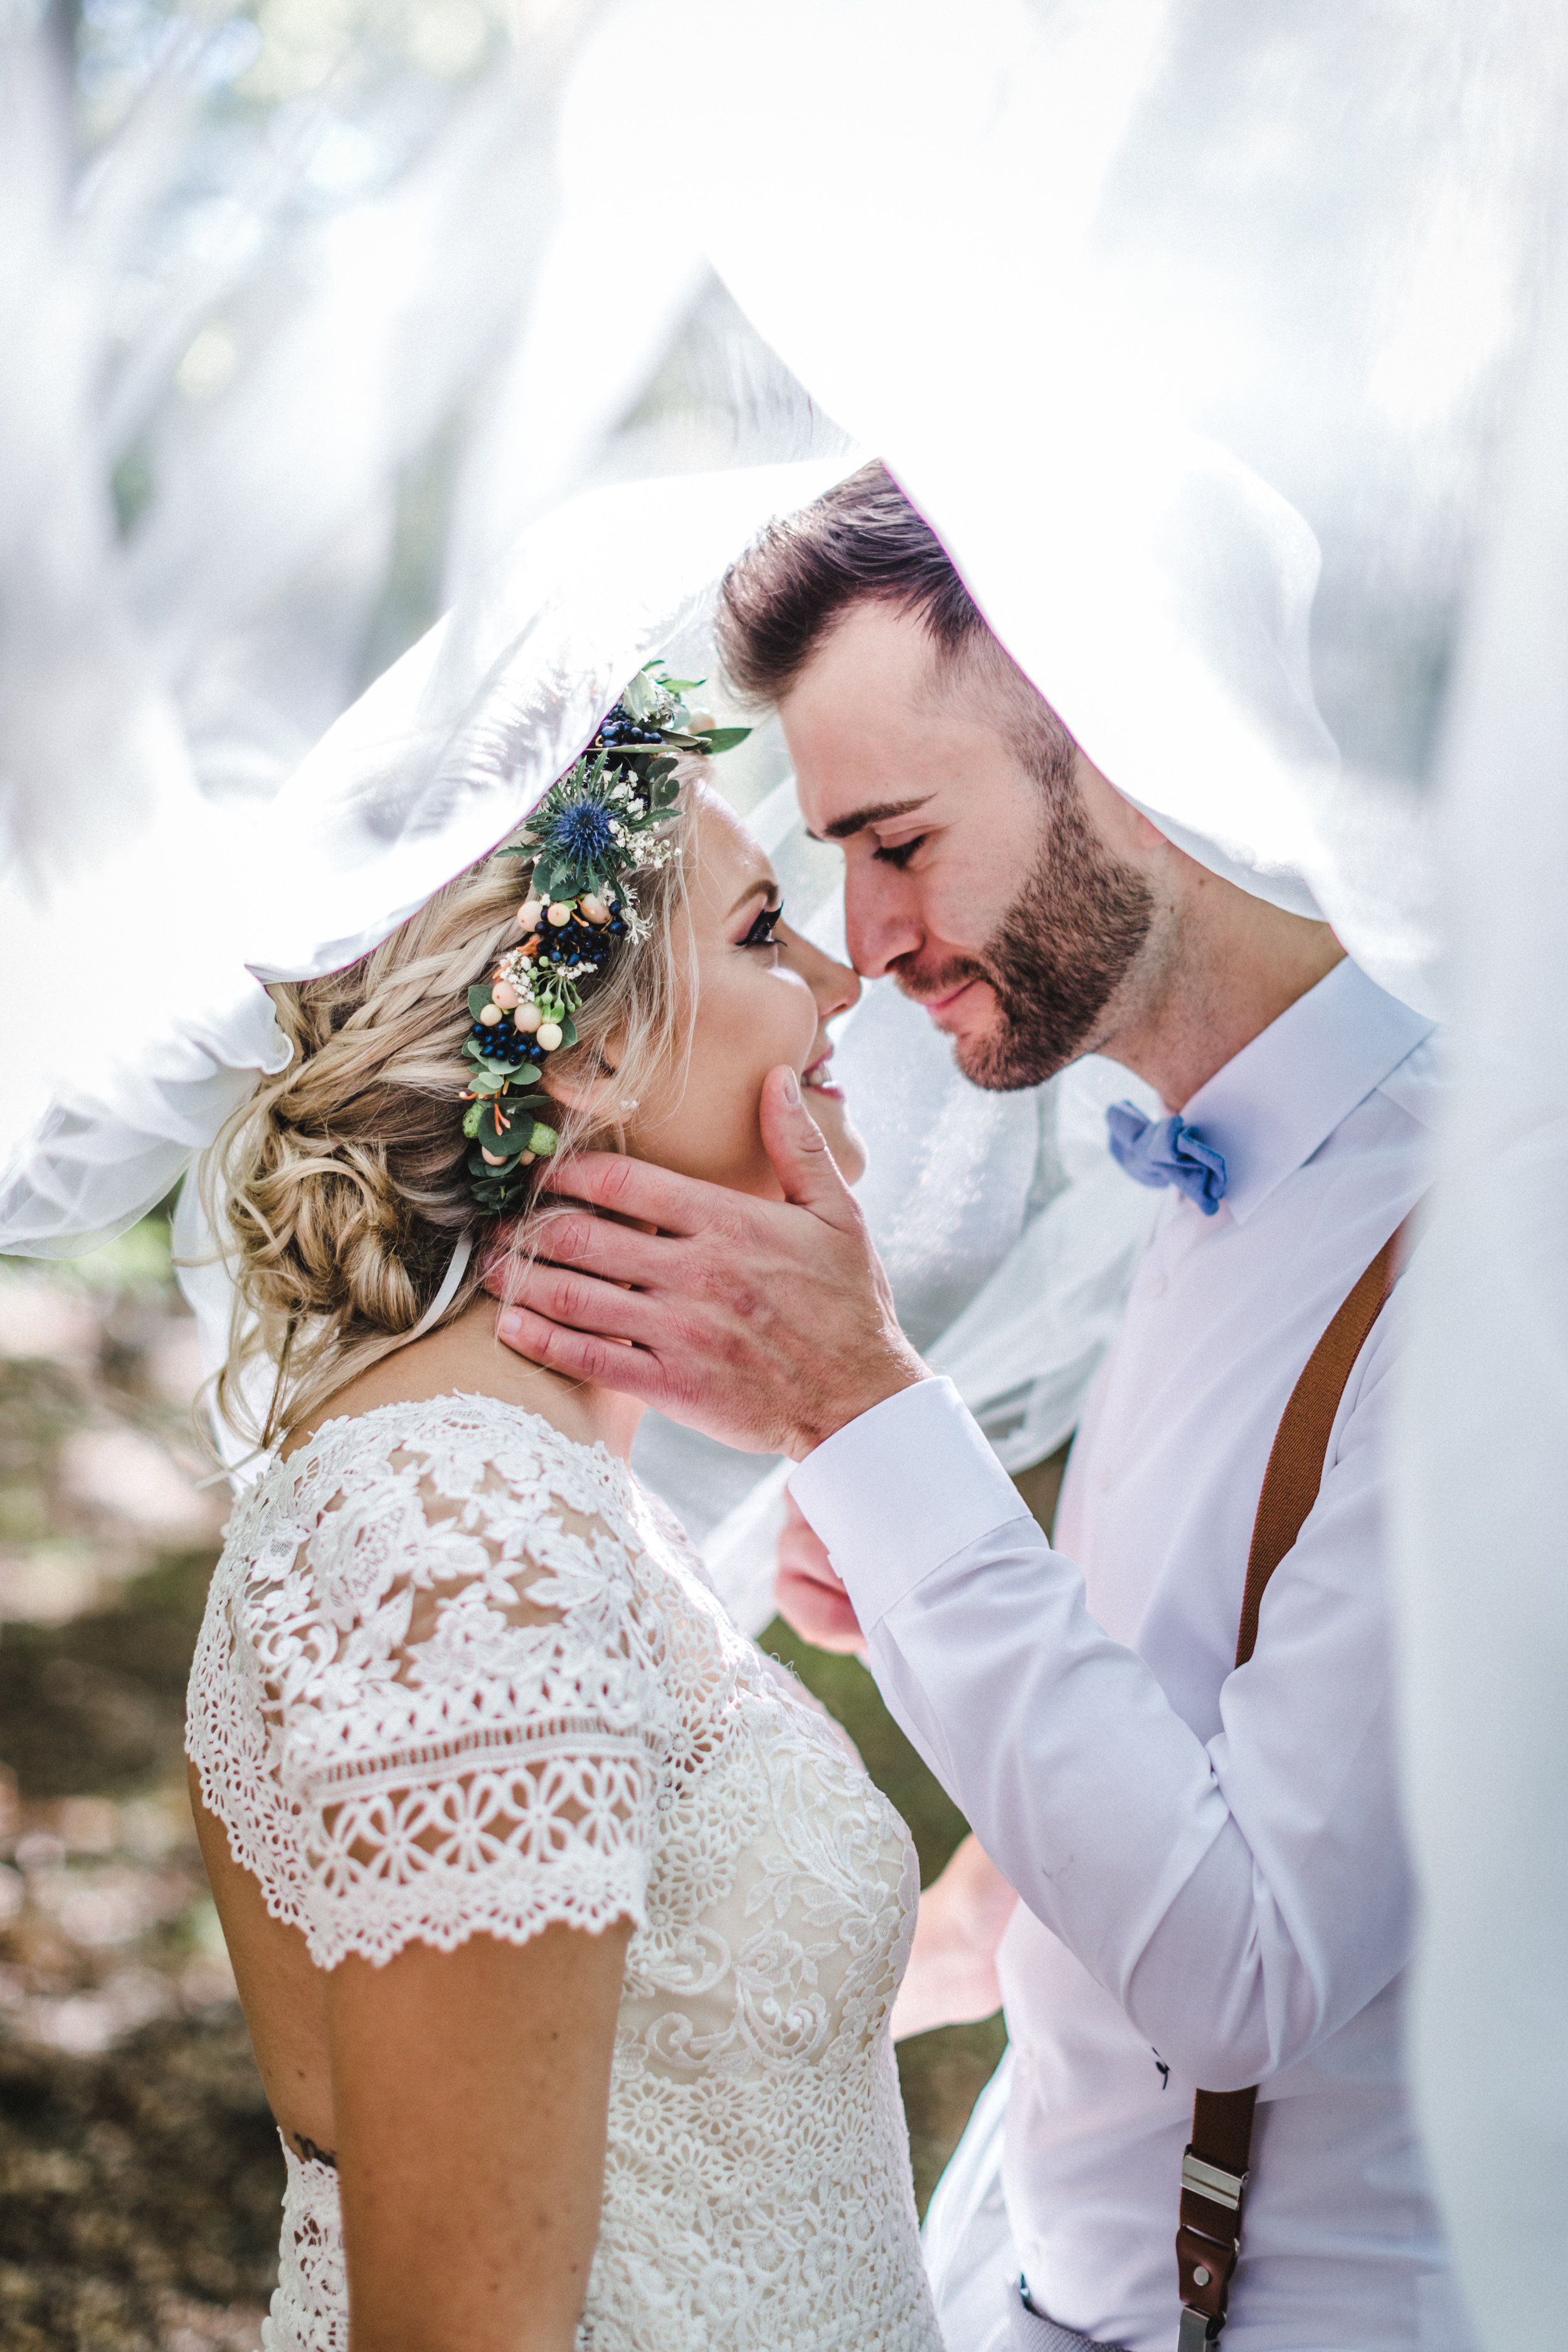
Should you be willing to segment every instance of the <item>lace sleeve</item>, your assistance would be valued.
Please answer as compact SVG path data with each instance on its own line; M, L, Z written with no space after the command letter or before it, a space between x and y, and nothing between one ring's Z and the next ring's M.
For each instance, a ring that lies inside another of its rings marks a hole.
M624 1915L641 1925L660 1776L671 1746L661 1629L638 1585L624 1522L614 1509L607 1459L560 1442L500 1448L412 1421L392 1444L360 1441L339 1461L321 1449L294 1457L293 1515L279 1509L205 1631L193 1677L192 1746L207 1799L276 1914L301 1927L316 1963L330 1968L350 1952L384 1963L412 1939L448 1951L479 1931L521 1943L553 1921L595 1931ZM222 1737L220 1692L226 1682L237 1738Z

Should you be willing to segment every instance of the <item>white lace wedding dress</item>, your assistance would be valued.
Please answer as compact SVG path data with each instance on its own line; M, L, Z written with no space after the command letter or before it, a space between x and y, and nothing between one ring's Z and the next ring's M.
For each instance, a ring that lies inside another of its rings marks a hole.
M590 1929L628 1914L634 1918L614 2054L602 2223L578 2344L606 2352L941 2352L920 2254L906 2133L887 2020L911 1936L919 1878L906 1832L840 1736L792 1677L736 1633L679 1528L603 1447L582 1448L534 1416L483 1396L451 1396L326 1423L305 1449L272 1465L238 1507L215 1577L191 1678L188 1743L205 1799L277 1918L298 1925L321 1967L353 1953L384 1961L413 1938L448 1950L477 1930L519 1942L554 1920ZM279 2284L264 2337L268 2352L347 2352L348 2325L335 2172L289 2151Z

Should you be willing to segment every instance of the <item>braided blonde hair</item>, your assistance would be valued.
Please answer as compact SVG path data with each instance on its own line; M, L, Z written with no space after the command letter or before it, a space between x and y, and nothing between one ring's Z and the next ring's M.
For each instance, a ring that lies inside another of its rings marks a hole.
M337 973L268 988L293 1059L227 1122L200 1170L204 1201L214 1233L226 1232L237 1285L230 1354L217 1382L218 1412L266 1446L395 1349L416 1327L434 1298L460 1237L482 1226L471 1192L461 1120L469 985L485 979L514 931L531 866L498 850L447 885L366 957ZM635 900L647 934L621 950L576 1014L577 1044L552 1055L548 1067L604 1079L592 1112L560 1105L550 1117L561 1138L551 1170L584 1148L624 1149L626 1117L655 1076L679 1063L694 976L676 954L675 918L686 897L679 857L638 875ZM258 1358L278 1366L269 1405L261 1424L246 1401L242 1374ZM478 1296L486 1260L479 1248L435 1327L457 1318ZM512 1251L527 1256L534 1218L525 1213L512 1234Z

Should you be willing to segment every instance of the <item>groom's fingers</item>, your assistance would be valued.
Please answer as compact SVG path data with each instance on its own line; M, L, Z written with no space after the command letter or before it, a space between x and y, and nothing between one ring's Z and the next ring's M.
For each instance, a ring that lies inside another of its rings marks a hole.
M532 1360L574 1380L605 1381L738 1447L802 1456L840 1426L925 1374L899 1328L889 1289L861 1216L802 1100L792 1071L771 1072L764 1090L763 1129L785 1200L757 1199L610 1154L585 1154L552 1179L555 1201L529 1236L533 1251L515 1265L500 1262L486 1280L504 1304L498 1336Z
M537 1260L513 1270L508 1287L508 1305L531 1310L537 1316L580 1332L595 1333L646 1347L657 1342L666 1319L656 1306L640 1292L569 1268Z
M621 1391L658 1408L670 1402L670 1386L659 1360L640 1349L594 1334L563 1327L522 1306L505 1308L497 1320L498 1337L519 1355L573 1381L603 1385Z
M833 1570L826 1548L793 1498L786 1492L784 1522L777 1541L774 1600L777 1612L792 1628L816 1647L863 1655L867 1647L849 1595Z
M500 1297L510 1296L523 1267L542 1263L567 1265L609 1283L647 1286L659 1261L659 1238L574 1210L544 1211L531 1232L530 1254L514 1267L503 1262L496 1268L500 1280L489 1285Z
M723 1188L617 1154L586 1151L571 1159L558 1177L552 1176L550 1190L554 1198L573 1197L672 1235L691 1235L731 1225L736 1197Z
M868 1646L847 1593L840 1587L826 1587L814 1579L789 1569L780 1569L775 1580L774 1600L776 1613L797 1633L815 1647L838 1654L865 1655Z
M760 1117L763 1142L788 1202L805 1209L843 1233L852 1231L860 1223L859 1213L816 1123L807 1108L800 1084L792 1066L780 1066L769 1072L763 1088Z

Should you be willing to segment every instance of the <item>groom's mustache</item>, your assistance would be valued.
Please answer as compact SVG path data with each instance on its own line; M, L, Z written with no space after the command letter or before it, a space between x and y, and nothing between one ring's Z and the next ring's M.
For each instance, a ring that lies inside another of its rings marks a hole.
M960 957L940 965L923 967L916 961L895 960L890 972L901 992L916 1003L935 1003L951 996L973 981L981 980L995 988L995 977L983 962Z

